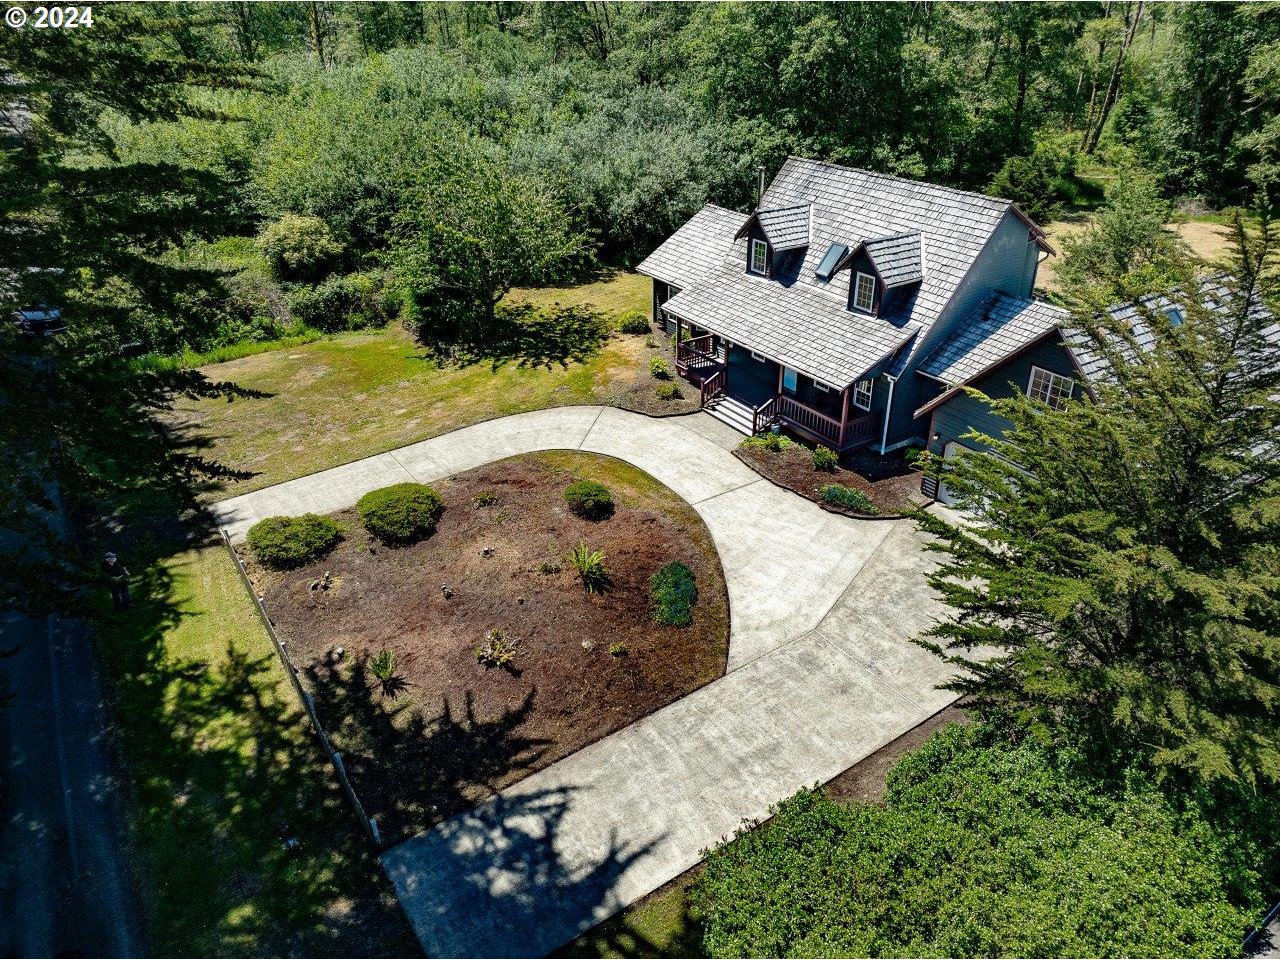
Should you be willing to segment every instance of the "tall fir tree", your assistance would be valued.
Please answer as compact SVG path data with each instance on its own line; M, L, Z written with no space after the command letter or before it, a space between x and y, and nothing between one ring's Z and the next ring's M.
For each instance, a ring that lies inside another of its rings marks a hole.
M190 10L116 4L95 10L93 27L63 30L7 29L0 32L7 126L0 162L5 187L0 201L0 382L0 587L0 604L35 614L79 608L80 589L93 571L56 533L54 492L60 489L80 503L145 484L158 484L191 503L196 483L224 471L163 424L159 416L179 396L232 396L242 392L191 371L150 372L127 361L124 345L162 346L181 341L188 330L215 321L220 290L215 273L176 266L172 254L190 240L218 232L224 184L213 174L172 164L120 161L111 131L120 124L191 117L217 122L223 119L197 93L253 85L256 76L241 67L185 52L200 22ZM42 305L61 309L67 330L54 338L26 336L9 319L15 310Z
M1065 729L1102 749L1143 749L1161 766L1208 780L1269 781L1280 780L1280 599L1280 327L1276 320L1275 241L1268 221L1252 232L1236 217L1230 271L1208 280L1188 269L1165 298L1127 274L1075 291L1071 339L1103 374L1094 378L1093 395L1054 410L1020 395L990 405L1014 426L1002 437L980 436L991 451L930 466L974 513L974 525L957 526L926 514L921 518L946 558L931 580L956 615L921 642L963 669L950 685L978 709L1011 714L1042 733ZM1109 310L1118 296L1137 302L1132 311Z

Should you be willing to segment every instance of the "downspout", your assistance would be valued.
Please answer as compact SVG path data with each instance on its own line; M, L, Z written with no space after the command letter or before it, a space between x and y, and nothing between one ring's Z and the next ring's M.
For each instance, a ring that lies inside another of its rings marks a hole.
M894 393L894 388L896 384L897 378L891 375L886 374L884 375L890 384L888 400L886 404L882 432L882 438L880 446L880 455L886 454L887 436L889 425Z

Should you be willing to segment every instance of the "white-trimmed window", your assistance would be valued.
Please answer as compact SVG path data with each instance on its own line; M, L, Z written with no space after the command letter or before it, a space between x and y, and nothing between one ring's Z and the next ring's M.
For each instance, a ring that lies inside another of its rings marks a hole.
M855 308L862 311L870 312L873 306L876 281L874 275L856 272L855 287L853 300Z
M764 241L753 238L750 242L750 270L754 273L762 275L766 273L767 267L767 245Z
M1061 409L1072 394L1074 383L1073 379L1033 365L1028 383L1027 394L1029 398L1036 400L1056 409Z
M856 407L863 410L869 410L871 406L873 394L873 380L868 379L856 382L853 389L853 402Z
M831 387L815 379L812 382L816 391L824 393L828 393L831 392Z
M766 363L768 359L764 355L753 350L750 353L751 358L756 361L762 363Z

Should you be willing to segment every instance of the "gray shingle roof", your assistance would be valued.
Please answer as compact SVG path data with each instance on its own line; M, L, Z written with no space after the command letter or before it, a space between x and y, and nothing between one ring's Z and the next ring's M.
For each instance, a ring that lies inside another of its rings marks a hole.
M916 333L918 325L896 326L869 315L848 311L843 302L797 282L787 287L758 276L748 275L736 263L723 267L714 277L686 290L666 302L663 308L687 321L720 334L739 345L761 353L841 390L885 359Z
M909 311L909 319L925 330L935 322L1002 219L1011 210L1011 203L979 194L793 157L787 159L765 193L760 207L770 209L811 202L814 206L811 237L797 282L830 292L848 302L850 271L838 271L828 283L816 278L816 269L832 241L854 247L865 241L914 233L922 234L926 268L922 283L903 307Z
M802 204L783 208L758 211L754 216L775 251L783 251L805 247L809 243L811 204Z
M994 365L1045 336L1070 319L1068 311L1042 301L1017 298L997 293L986 300L977 315L954 332L918 367L919 371L952 385L965 384Z
M908 233L865 241L862 246L869 256L886 287L891 289L923 280L922 239L920 233Z
M761 211L807 211L807 248L785 277L769 280L745 276L746 242L734 237L749 218L717 207L705 207L639 266L638 271L682 288L671 311L837 387L858 379L913 336L917 339L896 358L899 373L951 299L1002 219L1012 211L1011 202L964 191L793 157L787 159L761 199ZM817 277L817 267L833 242L853 247L868 241L881 241L886 270L900 282L878 317L856 316L848 310L850 272L842 269L826 280ZM918 236L913 260L907 235ZM909 285L913 270L921 275L918 285ZM798 213L788 215L798 231Z
M1124 322L1131 332L1135 346L1144 353L1154 347L1156 335L1148 321L1148 315L1175 305L1177 300L1163 295L1151 295L1140 299L1136 304L1123 304L1110 307L1108 312L1113 317ZM1087 335L1068 326L1064 331L1064 340L1082 374L1093 383L1110 380L1109 363ZM1230 316L1228 305L1232 297L1237 295L1223 276L1206 279L1201 288L1203 303L1219 312L1224 318ZM1275 360L1280 363L1280 320L1264 328L1263 336L1276 347ZM1256 318L1270 318L1270 313L1262 299L1257 299L1251 305L1251 314ZM1128 345L1116 344L1122 356L1127 356Z
M639 273L685 289L714 272L721 264L727 251L734 248L736 234L749 217L745 214L708 204L700 210L642 262L636 268Z

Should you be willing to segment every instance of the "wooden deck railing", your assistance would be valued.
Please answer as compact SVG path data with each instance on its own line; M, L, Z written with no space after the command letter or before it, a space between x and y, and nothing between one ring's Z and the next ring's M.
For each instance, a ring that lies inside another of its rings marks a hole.
M752 432L753 436L760 433L764 429L771 425L775 417L776 396L766 401L758 407L753 408L753 415Z
M784 420L790 425L830 445L833 449L840 450L871 439L874 431L873 417L869 414L850 419L842 430L840 421L782 394L775 398L774 411L776 416Z
M875 432L875 419L870 413L850 419L847 423L841 442L841 448L872 440Z
M703 407L710 398L714 396L722 390L724 386L726 377L725 370L721 369L716 372L702 381L700 389L700 403Z
M676 362L678 374L685 374L690 367L702 367L708 364L719 365L719 359L712 351L712 335L709 334L678 342L676 346Z

